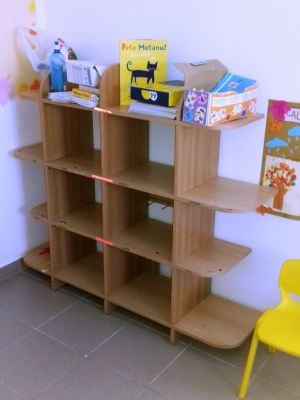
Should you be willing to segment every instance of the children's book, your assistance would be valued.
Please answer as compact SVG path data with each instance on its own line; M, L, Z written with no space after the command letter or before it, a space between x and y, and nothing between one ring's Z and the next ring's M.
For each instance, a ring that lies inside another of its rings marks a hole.
M131 102L130 95L130 85L145 85L149 87L154 84L166 80L167 66L167 40L120 40L120 105L127 105Z
M218 83L212 90L211 88L211 92L216 93L223 93L230 92L243 93L246 89L255 85L256 84L256 80L251 79L247 78L237 75L228 72Z

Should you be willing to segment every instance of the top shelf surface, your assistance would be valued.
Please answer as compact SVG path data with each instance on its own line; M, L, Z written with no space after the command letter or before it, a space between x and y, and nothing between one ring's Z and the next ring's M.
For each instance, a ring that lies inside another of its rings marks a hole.
M94 110L98 111L103 112L107 114L136 119L146 120L155 122L164 123L170 125L188 127L193 128L197 128L215 131L235 129L249 124L256 121L264 118L263 114L259 113L252 117L244 118L221 124L213 126L203 126L196 124L186 122L179 120L157 117L144 114L134 113L128 111L129 107L127 106L118 106L114 107L111 107L107 109L103 109L97 108Z
M40 91L38 90L30 90L22 92L20 96L22 99L26 99L31 100L38 101L40 97Z
M244 118L221 124L213 126L202 126L197 124L185 122L181 120L173 120L166 118L152 116L144 114L133 113L128 111L128 106L119 106L104 108L94 107L96 108L90 108L84 107L74 103L62 103L56 102L44 97L40 97L39 91L29 91L23 93L21 97L25 99L30 99L36 101L40 99L43 103L63 107L81 109L81 110L90 111L100 112L102 114L118 116L149 121L161 123L176 126L180 126L192 128L204 129L214 131L219 131L236 129L249 124L255 122L264 118L264 114L259 113L252 117Z

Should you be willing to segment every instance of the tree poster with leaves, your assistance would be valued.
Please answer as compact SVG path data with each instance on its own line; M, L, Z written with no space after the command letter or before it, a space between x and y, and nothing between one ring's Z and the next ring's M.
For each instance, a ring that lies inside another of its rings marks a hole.
M276 188L277 192L273 199L258 208L258 213L270 213L281 216L296 219L300 219L300 104L290 102L274 100L269 100L265 136L263 157L261 173L261 185Z

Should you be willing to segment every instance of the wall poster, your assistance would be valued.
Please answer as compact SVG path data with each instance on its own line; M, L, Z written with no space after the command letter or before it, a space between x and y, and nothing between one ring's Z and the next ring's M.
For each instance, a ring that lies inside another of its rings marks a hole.
M285 101L269 100L265 136L263 157L260 183L264 186L272 187L277 189L277 194L267 203L259 207L257 211L262 214L266 212L289 218L300 219L300 104Z

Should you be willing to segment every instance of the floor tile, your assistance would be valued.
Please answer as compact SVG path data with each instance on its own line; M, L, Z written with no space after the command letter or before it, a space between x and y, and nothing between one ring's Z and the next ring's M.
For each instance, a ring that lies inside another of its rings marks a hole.
M112 314L107 315L97 306L93 303L89 303L80 301L39 328L43 332L57 339L76 350L81 356L89 353L106 340L128 322L124 319Z
M30 328L26 325L22 323L15 320L15 319L0 311L0 350L2 350L8 346L12 344L22 337L26 335L30 332Z
M171 330L171 329L154 321L148 319L144 317L140 316L137 315L135 319L134 318L133 323L137 324L159 333L163 335L167 338L168 342L170 340ZM192 339L184 335L181 335L178 340L178 342L183 344L186 345L190 343L191 343Z
M104 302L102 298L100 298L97 296L89 294L87 294L84 298L83 300L87 302L96 304L97 306L102 307L104 306Z
M0 282L0 310L4 311L22 322L30 325L36 327L50 318L76 302L78 299L70 294L52 290L48 285L41 281L36 280L24 274L21 273Z
M82 299L88 296L88 294L84 291L78 288L68 284L64 284L57 290L59 291L66 292L71 294L81 299Z
M37 332L33 332L2 353L0 353L0 378L2 382L12 388L26 397L31 398L45 387L59 378L62 374L68 370L75 358L74 353L66 347L51 339Z
M152 391L148 390L144 390L137 398L136 400L166 400L166 398L161 396L158 394Z
M118 333L91 355L94 359L95 365L106 365L124 374L142 384L149 383L171 362L172 362L185 347L181 344L171 345L165 337L152 331L148 330L143 327L131 323Z
M25 267L25 269L23 266L22 273L38 280L39 280L46 282L50 287L51 285L51 277L39 271L29 268ZM75 296L81 298L89 296L86 292L80 289L75 287L68 284L62 284L62 286L58 289L56 290L69 293Z
M129 320L133 321L137 319L138 317L138 315L132 312L121 307L117 306L113 312L113 313L126 319Z
M226 400L235 400L237 395L239 385L242 371L238 368L232 367L195 350L189 348L179 356L153 383L150 388L157 392L161 395L170 400Z
M164 326L153 321L148 319L141 316L137 316L135 320L134 319L134 323L142 326L152 330L161 334L162 334L168 338L170 337L170 328Z
M54 292L49 285L49 279L45 280L33 274L18 271L0 280L0 400L159 400L236 400L251 340L234 350L220 350L189 339L181 340L175 345L169 344L169 329L118 307L109 316L103 312L103 301L67 285ZM261 344L258 350L252 379L246 400L300 400L300 360L280 352L271 357L266 348Z
M0 399L3 400L25 400L25 397L15 392L4 384L0 383Z
M257 376L276 385L286 389L289 391L294 393L298 396L300 396L300 359L280 352L276 352L269 360L262 369L258 372Z
M0 269L0 280L2 280L6 279L11 276L16 275L14 274L19 273L20 269L19 265L19 261L18 260L16 261L11 263L1 268Z
M249 387L246 399L247 400L295 400L299 400L299 396L297 396L284 389L262 380L257 377Z
M26 267L27 266L21 268L21 273L31 277L35 279L43 281L50 285L51 284L51 280L50 276L39 271Z
M251 338L249 338L243 345L237 348L233 349L220 349L209 346L200 342L194 341L191 346L197 350L204 352L209 355L218 359L226 362L232 365L240 368L244 370L250 347ZM258 347L257 353L253 370L254 374L271 356L266 347L261 342Z
M89 359L85 360L82 360L78 365L67 372L63 377L37 396L35 400L133 400L141 392L142 387L116 372L101 366L95 369L93 363L92 364Z

